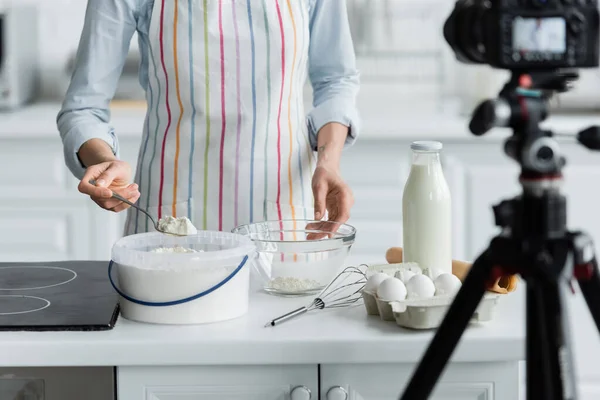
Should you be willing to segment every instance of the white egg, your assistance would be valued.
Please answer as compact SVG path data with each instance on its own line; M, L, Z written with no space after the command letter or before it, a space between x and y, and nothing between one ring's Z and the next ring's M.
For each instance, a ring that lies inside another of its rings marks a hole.
M400 301L405 300L407 293L407 288L401 280L394 277L390 277L379 284L377 291L377 297L383 300L388 301Z
M401 280L406 284L412 277L416 275L415 273L409 270L405 269L403 269L396 271L395 276L395 277Z
M369 277L365 285L364 290L365 291L372 294L376 293L379 286L383 281L389 278L389 275L386 274L381 272L378 272Z
M406 284L407 294L407 299L428 298L432 298L435 294L435 286L432 280L426 275L419 274L412 277Z
M458 291L462 284L459 278L452 274L448 273L442 273L435 279L434 283L436 290L436 295L453 295Z

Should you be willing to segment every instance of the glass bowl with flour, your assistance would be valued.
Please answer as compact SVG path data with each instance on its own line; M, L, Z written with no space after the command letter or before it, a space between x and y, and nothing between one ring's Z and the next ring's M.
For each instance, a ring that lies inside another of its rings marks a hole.
M248 307L250 266L256 254L256 247L249 238L233 233L210 231L199 231L187 236L176 236L155 232L144 233L127 236L116 242L112 250L112 257L114 272L113 280L121 295L120 302L123 317L142 322L169 324L194 324L221 321L236 318L246 314Z
M238 227L232 231L250 238L256 245L258 256L255 262L258 266L257 270L262 273L264 283L263 288L267 293L285 296L304 296L317 294L343 269L344 263L355 240L356 230L350 225L324 221L291 219L287 220L259 222Z

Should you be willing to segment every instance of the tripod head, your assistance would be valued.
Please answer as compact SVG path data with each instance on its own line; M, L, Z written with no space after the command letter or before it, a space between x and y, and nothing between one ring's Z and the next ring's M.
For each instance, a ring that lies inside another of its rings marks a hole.
M481 136L494 127L510 127L514 134L506 140L504 149L506 154L520 164L522 172L521 177L538 180L543 178L560 176L566 162L552 131L540 129L539 124L549 116L548 102L555 93L566 92L578 77L578 72L558 70L537 72L513 71L511 77L500 92L498 98L483 101L474 111L469 127L474 135ZM592 126L578 133L576 138L582 145L591 150L600 150L600 127Z

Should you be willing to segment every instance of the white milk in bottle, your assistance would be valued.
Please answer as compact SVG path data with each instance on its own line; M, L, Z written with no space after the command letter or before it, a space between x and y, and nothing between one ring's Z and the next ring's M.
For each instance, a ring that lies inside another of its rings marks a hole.
M416 262L429 275L434 279L441 273L452 273L451 230L451 197L449 187L445 179L440 159L440 153L442 149L442 143L434 141L419 141L411 143L412 155L412 164L409 176L403 191L403 262Z

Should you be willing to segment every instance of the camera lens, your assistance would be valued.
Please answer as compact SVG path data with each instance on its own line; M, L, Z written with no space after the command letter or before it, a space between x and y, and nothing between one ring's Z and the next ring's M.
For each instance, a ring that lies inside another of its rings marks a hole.
M489 3L475 0L463 0L457 2L453 11L446 21L444 25L443 33L446 40L453 50L458 60L464 63L477 63L482 64L486 63L486 51L484 37L484 27L486 23L485 15L489 10Z

